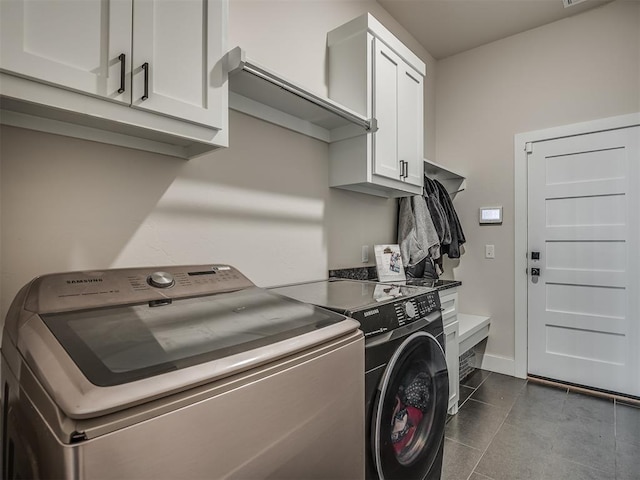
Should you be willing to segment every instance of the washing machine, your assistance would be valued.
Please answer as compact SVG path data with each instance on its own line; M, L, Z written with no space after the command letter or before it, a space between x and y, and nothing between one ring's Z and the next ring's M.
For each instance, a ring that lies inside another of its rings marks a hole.
M441 478L444 443L444 436L449 392L442 318L437 290L427 288L338 279L325 280L281 287L272 290L283 295L348 315L358 321L365 336L365 353L366 477L370 479L435 480Z
M330 478L355 479L364 477L364 380L359 380L364 363L364 338L357 322L342 315L286 298L257 287L231 265L212 265L155 267L76 272L46 275L33 280L20 291L10 307L3 333L1 383L2 479L175 479Z

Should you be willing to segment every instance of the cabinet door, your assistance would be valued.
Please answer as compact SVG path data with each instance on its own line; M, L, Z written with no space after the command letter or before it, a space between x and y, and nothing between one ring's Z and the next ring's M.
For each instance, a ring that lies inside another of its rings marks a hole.
M402 60L391 50L376 38L374 42L373 91L373 115L378 123L378 129L373 135L373 173L379 175L399 180L401 172L398 157L398 75L399 70L402 66Z
M444 333L446 341L445 347L449 381L449 390L448 413L452 415L458 413L459 391L459 345L458 341L459 325L457 321L453 321L444 327Z
M218 128L222 126L223 98L219 93L224 82L221 62L223 51L223 30L222 17L226 10L226 3L220 0L135 0L133 36L134 52L132 69L133 73L133 106L139 108L201 124Z
M413 185L422 186L423 182L423 77L405 64L402 64L398 72L398 160L407 162L408 167L404 181Z
M0 68L4 71L62 87L130 104L130 88L126 87L130 79L127 63L131 57L131 37L132 5L131 0L0 0L0 32L1 53ZM121 72L124 67L125 79L121 82ZM118 57L125 54L124 63ZM125 87L123 92L119 92L121 85Z

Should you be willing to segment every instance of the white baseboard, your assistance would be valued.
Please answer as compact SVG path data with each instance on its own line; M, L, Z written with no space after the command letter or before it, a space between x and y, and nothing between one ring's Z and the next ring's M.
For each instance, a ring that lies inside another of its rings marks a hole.
M476 368L480 368L484 370L511 376L515 376L515 360L511 358L488 354L476 350Z

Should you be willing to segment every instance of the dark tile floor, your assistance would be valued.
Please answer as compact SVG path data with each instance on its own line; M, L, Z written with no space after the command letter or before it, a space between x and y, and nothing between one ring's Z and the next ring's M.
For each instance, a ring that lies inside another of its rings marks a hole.
M459 413L448 420L446 430L443 480L640 480L640 408L617 401L588 396L557 388L544 386L508 376L477 370L461 384Z

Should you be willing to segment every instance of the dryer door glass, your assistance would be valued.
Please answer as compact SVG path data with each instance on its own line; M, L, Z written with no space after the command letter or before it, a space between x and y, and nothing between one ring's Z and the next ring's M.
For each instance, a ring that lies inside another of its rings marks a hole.
M407 338L394 354L383 375L374 409L372 447L378 472L382 479L422 479L430 471L442 442L446 419L449 393L446 360L442 347L432 335L424 332L418 332Z

